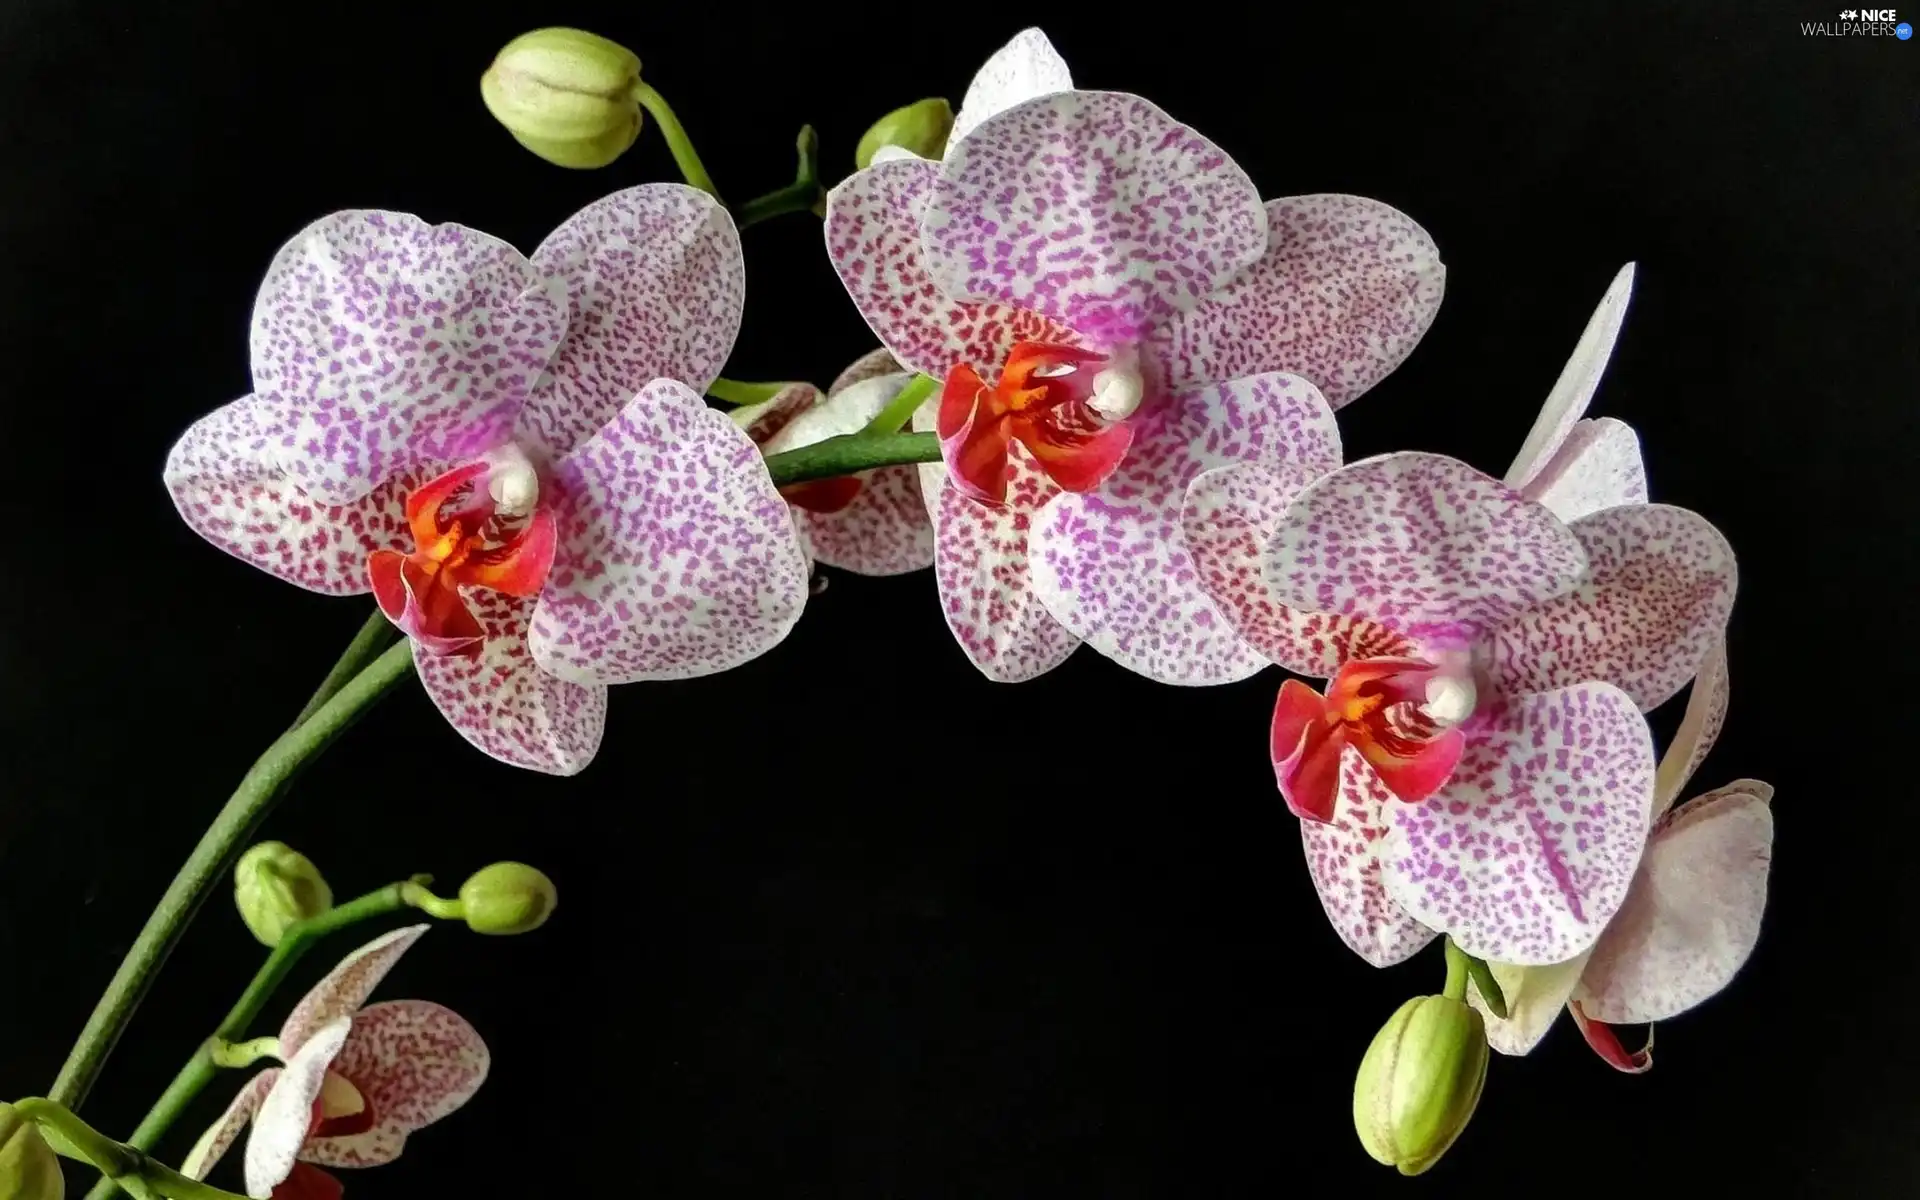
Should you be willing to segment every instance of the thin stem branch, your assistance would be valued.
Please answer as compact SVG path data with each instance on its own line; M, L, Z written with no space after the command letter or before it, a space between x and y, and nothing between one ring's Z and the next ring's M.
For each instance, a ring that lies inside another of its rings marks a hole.
M90 1164L139 1200L149 1200L156 1195L173 1200L246 1200L239 1196L186 1177L134 1148L116 1142L97 1131L65 1106L44 1098L32 1097L20 1100L12 1106L17 1115L58 1136L48 1140L62 1154Z
M867 435L893 434L907 427L913 416L938 385L938 381L929 375L920 374L911 379L885 408L878 413L861 432Z
M377 606L294 721L292 727L297 727L308 719L335 694L402 635Z
M659 129L687 184L719 199L719 193L678 118L661 94L642 80L634 83L634 98L647 112Z
M733 380L722 377L713 380L706 389L706 395L723 402L739 406L746 406L761 403L771 399L791 384L778 382L750 382Z
M762 221L787 213L816 210L823 203L824 191L819 181L817 159L818 137L811 125L802 126L795 140L797 164L793 182L785 187L748 201L735 211L736 226L743 230Z
M766 464L775 484L780 485L841 476L888 465L938 461L941 455L938 439L934 433L898 433L878 435L863 434L842 435L767 457Z
M1448 937L1444 944L1446 967L1446 976L1442 994L1451 999L1464 1001L1468 977L1468 956Z

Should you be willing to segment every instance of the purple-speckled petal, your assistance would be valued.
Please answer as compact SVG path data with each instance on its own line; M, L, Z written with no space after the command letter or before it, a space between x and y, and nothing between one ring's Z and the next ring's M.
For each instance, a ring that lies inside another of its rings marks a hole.
M1346 746L1341 755L1340 786L1332 823L1301 821L1302 840L1309 872L1325 913L1343 942L1370 964L1383 968L1407 960L1432 940L1436 933L1410 916L1384 889L1377 851L1385 832L1383 808L1400 804L1357 750Z
M1496 1017L1487 1007L1476 988L1469 986L1467 1001L1483 1015L1488 1042L1493 1049L1507 1055L1526 1055L1543 1039L1566 1008L1592 952L1591 948L1565 962L1541 966L1519 966L1489 961L1489 969L1500 986L1509 1013L1507 1018Z
M367 557L375 549L412 550L412 540L403 515L406 491L438 472L436 468L401 473L350 504L332 506L315 501L286 478L268 454L273 402L250 396L222 407L192 425L170 451L163 478L182 517L191 528L219 548L278 577L314 591L338 595L368 592Z
M568 313L537 269L513 247L486 234L454 224L433 226L404 213L348 210L317 220L283 247L270 267L255 303L251 348L255 395L272 402L277 432L265 450L271 461L316 501L342 505L362 498L391 475L426 462L470 458L506 439L528 394L566 335Z
M528 640L536 661L548 673L580 683L605 684L699 676L729 669L767 652L791 631L809 594L809 571L789 514L753 441L723 414L707 407L696 392L675 380L654 380L612 421L559 464L558 546L552 572L534 613Z
M1657 707L1686 684L1724 634L1734 599L1736 572L1733 552L1719 532L1697 513L1669 506L1644 504L1606 510L1571 526L1585 549L1591 572L1574 590L1508 619L1491 632L1489 674L1497 688L1514 692L1542 691L1592 680L1609 682L1629 693L1645 712Z
M189 1178L203 1180L245 1129L281 1074L278 1067L263 1069L245 1083L224 1112L202 1135L181 1164L180 1172Z
M1723 727L1730 699L1730 684L1725 642L1721 640L1710 649L1691 685L1687 703L1680 726L1660 761L1656 778L1655 816L1662 814L1671 806L1713 747Z
M1311 677L1329 678L1349 659L1372 657L1407 657L1419 654L1418 644L1381 625L1358 618L1290 609L1275 599L1262 566L1267 543L1296 497L1330 467L1323 463L1242 463L1205 471L1189 485L1182 510L1183 532L1202 586L1231 630L1262 654L1292 672Z
M260 1104L245 1151L244 1172L247 1194L257 1200L271 1200L274 1187L285 1180L294 1167L311 1126L314 1102L319 1098L328 1069L350 1033L351 1017L342 1016L314 1030L297 1051L290 1054L282 1071Z
M1063 92L1026 101L983 122L950 148L922 222L922 248L928 272L945 295L1004 303L1060 321L1104 346L1136 341L1155 325L1197 304L1265 253L1267 216L1251 181L1224 151L1140 97L1112 92Z
M1463 638L1572 589L1586 571L1586 555L1575 535L1548 512L1459 460L1426 453L1399 453L1356 462L1316 481L1295 501L1266 547L1265 572L1275 599L1293 609L1360 617L1412 635Z
M309 1139L300 1159L328 1166L353 1168L380 1165L400 1156L408 1133L440 1120L465 1104L485 1081L491 1063L487 1046L470 1024L449 1009L432 1002L406 1000L370 1005L355 1016L351 1033L331 1068L357 1089L373 1113L375 1127L357 1135Z
M429 654L415 645L415 668L428 695L458 733L481 752L510 765L561 776L575 775L593 760L604 733L607 702L605 686L579 684L555 677L538 666L528 646L528 631L537 601L486 590L469 590L464 598L487 632L479 658Z
M1039 28L1028 28L1015 35L1007 44L993 54L974 76L953 122L948 144L958 141L986 119L1033 98L1073 89L1070 70L1044 33Z
M1566 961L1591 946L1623 901L1645 844L1655 773L1651 734L1631 698L1615 687L1597 683L1513 698L1471 733L1468 748L1442 792L1416 805L1395 805L1381 855L1388 890L1415 919L1452 936L1464 951L1477 957L1517 965L1542 965Z
M1631 892L1594 951L1575 996L1588 1018L1610 1024L1659 1022L1688 1010L1726 987L1757 943L1766 898L1773 834L1770 785L1746 779L1694 799L1674 810L1653 833Z
M830 192L825 226L829 257L859 311L894 359L911 369L943 380L954 365L969 364L988 380L996 379L1010 347L1022 340L1076 344L1083 340L1068 326L1022 309L956 300L941 291L921 263L920 222L941 164L917 159L877 164L848 178Z
M1611 418L1577 421L1550 460L1520 490L1522 495L1541 504L1569 523L1605 509L1648 502L1648 483L1637 434L1627 424Z
M294 1056L316 1029L357 1011L403 954L431 927L427 924L399 928L371 941L349 954L309 991L289 1014L278 1033L281 1057Z
M615 418L644 386L656 378L675 379L702 393L723 368L737 335L744 306L744 265L738 233L725 208L709 194L681 184L655 182L614 193L582 209L547 238L533 256L533 264L566 289L574 316L565 344L552 363L553 384L533 395L520 419L516 439L559 459Z
M1624 321L1635 277L1635 264L1629 263L1619 270L1582 333L1505 479L1509 486L1521 488L1541 472L1588 408L1606 367Z
M1385 204L1361 197L1328 193L1268 201L1268 243L1263 257L1217 292L1155 331L1154 340L1170 386L1177 388L1267 371L1289 371L1313 380L1336 410L1355 399L1393 371L1414 349L1439 311L1446 274L1430 236L1412 219Z
M1341 443L1331 409L1311 383L1297 376L1270 373L1168 397L1157 410L1135 418L1136 435L1124 461L1093 493L1060 493L1037 514L1033 534L1033 575L1037 595L1060 624L1124 667L1161 682L1194 685L1228 682L1250 676L1268 664L1256 648L1237 636L1209 597L1181 526L1187 485L1204 471L1237 461L1307 469L1316 474L1339 464Z

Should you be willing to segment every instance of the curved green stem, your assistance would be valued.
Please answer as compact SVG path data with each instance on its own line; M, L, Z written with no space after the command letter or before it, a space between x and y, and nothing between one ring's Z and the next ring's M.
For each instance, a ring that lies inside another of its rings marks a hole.
M887 406L877 414L861 432L866 435L893 434L906 427L914 414L938 385L938 381L929 375L920 374L911 379Z
M757 404L771 399L791 384L779 382L747 382L722 378L715 378L706 389L707 395L722 402L742 406Z
M843 435L767 457L766 464L775 484L780 485L841 476L888 465L939 461L941 454L938 438L932 433L898 433L875 435L861 433Z
M310 699L293 722L293 728L303 724L342 688L402 635L377 606Z
M735 213L737 227L742 230L767 219L792 212L816 211L824 199L824 190L819 182L817 160L818 137L813 128L809 125L802 127L796 139L797 166L794 181L785 187L746 202Z
M1442 995L1455 1000L1464 1000L1468 977L1468 956L1455 945L1451 938L1446 938L1444 945L1446 968L1446 977Z
M29 1097L12 1105L19 1118L32 1121L53 1135L48 1142L62 1154L88 1163L140 1200L147 1200L155 1195L175 1200L246 1200L240 1196L188 1178L130 1146L121 1145L97 1131L63 1105L45 1098Z
M1476 989L1489 1010L1496 1018L1506 1019L1509 1013L1503 990L1491 972L1487 962L1471 955L1463 955L1466 959L1467 970Z
M719 194L679 120L662 95L643 81L635 81L633 97L647 112L659 129L687 184L718 198Z
M325 747L413 667L411 646L403 641L387 650L319 707L305 722L282 735L260 756L200 840L154 910L96 1006L57 1077L50 1096L70 1108L82 1101L161 965L199 907L302 764Z

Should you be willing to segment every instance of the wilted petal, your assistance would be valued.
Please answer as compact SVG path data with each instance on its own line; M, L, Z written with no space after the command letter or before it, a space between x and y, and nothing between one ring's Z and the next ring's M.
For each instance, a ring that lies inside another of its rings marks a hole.
M1224 151L1140 97L1120 93L1067 91L1026 101L979 124L950 148L921 227L927 271L946 295L1012 304L1059 321L1104 345L1133 341L1175 313L1193 307L1266 252L1267 216L1252 182Z
M604 732L607 693L604 685L585 685L560 679L539 667L528 645L528 631L537 603L486 590L468 590L467 602L488 632L478 657L436 656L415 645L415 665L425 691L456 731L479 751L511 765L561 776L575 775L593 760Z
M327 1072L350 1032L351 1018L342 1016L315 1029L290 1056L257 1111L245 1151L244 1174L248 1195L256 1200L271 1200L273 1188L287 1178L306 1140L312 1121L314 1103L319 1097Z
M1070 70L1044 33L1039 28L1028 28L1015 35L1007 44L993 54L974 76L953 122L948 141L950 146L986 119L1035 97L1073 89Z
M262 1070L246 1081L219 1119L202 1134L179 1168L181 1173L192 1179L203 1180L245 1129L281 1074L278 1067Z
M800 512L814 556L823 563L862 575L883 576L908 573L932 566L935 556L933 527L923 502L919 474L913 467L901 466L877 469L864 475L861 490L849 507L833 513Z
M368 592L367 559L372 550L412 550L404 513L406 491L435 473L433 468L400 473L351 503L335 506L316 501L291 482L273 463L273 404L252 395L229 404L200 419L183 434L170 451L163 478L181 516L191 528L219 548L282 579L314 591L338 595Z
M616 417L638 392L655 379L675 379L702 393L719 374L734 345L744 306L744 267L738 233L724 206L705 192L680 184L653 183L618 191L582 209L547 238L533 256L534 265L566 289L574 314L567 338L552 367L553 384L531 397L519 422L518 437L559 459Z
M1523 966L1564 962L1591 946L1624 900L1642 852L1653 793L1654 763L1650 732L1630 697L1610 685L1596 683L1511 699L1479 729L1443 791L1416 805L1394 805L1381 855L1388 890L1415 919L1452 936L1465 952L1484 959Z
M1430 453L1399 453L1356 462L1317 480L1296 500L1266 548L1265 573L1275 600L1291 608L1364 618L1417 636L1431 628L1459 636L1489 626L1570 590L1584 574L1587 557L1577 537L1551 514L1463 462Z
M870 379L893 374L909 374L894 358L890 352L883 348L872 351L851 363L837 376L829 387L827 395L833 396L853 385Z
M1383 885L1380 862L1376 856L1385 832L1386 808L1403 804L1394 798L1358 751L1348 746L1341 756L1339 793L1332 823L1301 821L1302 839L1310 875L1326 914L1341 939L1371 965L1384 968L1408 959L1432 940L1436 933L1416 920L1394 900Z
M1670 807L1714 745L1723 727L1730 698L1730 686L1725 642L1721 640L1709 651L1691 685L1687 705L1679 728L1660 761L1656 777L1655 817Z
M1060 492L1017 445L1012 454L1007 506L990 506L969 499L936 477L934 507L936 581L948 626L968 657L990 680L1017 683L1040 675L1063 663L1080 641L1050 614L1034 592L1030 572L1029 530L1033 512Z
M1608 417L1577 422L1548 463L1520 490L1523 495L1543 505L1569 524L1602 509L1647 503L1648 485L1637 434L1626 424Z
M579 683L605 684L699 676L729 669L766 652L785 637L797 620L808 594L810 575L785 502L774 487L757 446L723 414L709 408L684 383L655 379L613 420L558 465L560 543L551 575L534 613L528 641L542 670Z
M277 255L256 298L251 344L255 394L273 402L276 425L285 432L266 451L290 479L317 500L338 505L358 500L394 474L426 462L470 458L507 438L519 409L566 334L568 314L536 268L513 247L484 233L454 224L432 226L407 213L350 210L322 218L291 240Z
M1138 429L1126 458L1097 491L1059 494L1037 514L1033 543L1035 588L1042 601L1061 624L1114 661L1151 679L1176 684L1212 684L1246 678L1267 664L1256 648L1241 640L1208 597L1199 565L1188 551L1181 516L1187 485L1205 470L1236 462L1275 464L1282 470L1323 470L1339 463L1340 443L1332 412L1313 385L1300 377L1271 373L1168 397L1157 411L1135 419Z
M1770 785L1744 779L1681 805L1654 831L1628 898L1596 946L1576 997L1589 1019L1607 1023L1644 1023L1665 1020L1699 1004L1725 987L1749 957L1759 934L1766 897L1773 833Z
M1505 479L1509 486L1521 488L1541 473L1585 412L1599 384L1625 318L1635 276L1635 264L1629 263L1620 269L1588 323L1557 380Z
M1355 399L1393 371L1414 349L1436 315L1444 292L1445 270L1430 236L1412 219L1387 205L1363 197L1329 194L1274 199L1266 204L1269 228L1265 255L1218 291L1156 331L1154 339L1168 374L1168 386L1177 388L1268 371L1288 371L1312 380L1336 410Z
M1734 553L1719 532L1697 513L1669 506L1644 504L1606 510L1572 525L1590 563L1590 575L1566 593L1507 620L1492 632L1490 674L1497 688L1516 692L1548 690L1590 680L1609 682L1629 693L1645 712L1657 707L1687 683L1725 632L1734 599L1736 576Z
M950 298L936 284L921 262L920 225L940 163L917 159L880 162L845 179L829 193L825 228L829 257L858 310L893 357L906 367L942 380L955 365L971 365L993 379L1014 343L1025 341L1076 345L1081 339L1070 327L1027 310Z
M1468 1001L1483 1014L1488 1042L1495 1051L1511 1055L1525 1055L1538 1045L1564 1011L1591 953L1591 949L1566 962L1540 966L1517 966L1493 961L1487 964L1500 988L1508 1010L1507 1018L1495 1017L1475 988L1469 988Z
M359 1009L399 959L431 926L420 924L394 930L363 945L343 959L301 999L283 1023L279 1035L281 1057L295 1055L315 1030Z
M409 1132L436 1122L460 1108L476 1092L487 1076L491 1056L479 1035L459 1014L434 1003L408 1000L369 1005L355 1016L352 1031L331 1069L354 1084L369 1105L376 1123L374 1128L353 1136L312 1138L300 1154L303 1160L339 1167L373 1167L399 1157Z

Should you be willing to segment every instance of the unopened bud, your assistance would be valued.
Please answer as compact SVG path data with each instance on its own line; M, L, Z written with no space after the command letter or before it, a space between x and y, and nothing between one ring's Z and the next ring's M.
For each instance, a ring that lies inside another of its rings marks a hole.
M1467 1125L1479 1101L1488 1066L1489 1050L1481 1014L1462 1001L1443 996L1423 996L1409 1000L1385 1023L1365 1053L1354 1087L1354 1123L1363 1146L1376 1161L1396 1167L1403 1175L1420 1175L1438 1161Z
M332 907L332 892L317 868L303 855L280 842L263 842L245 851L236 868L236 904L243 920L256 939L270 947L276 946L287 928L295 922L322 914Z
M504 47L481 79L482 99L493 116L525 147L552 164L574 168L595 168L609 165L634 143L643 120L634 89L639 79L640 61L630 50L596 34L557 26L524 34Z
M63 1175L55 1155L35 1124L20 1118L11 1106L0 1102L0 1200L63 1200L65 1192Z
M871 164L882 147L894 146L923 158L938 159L943 155L953 123L953 113L950 103L944 98L935 97L922 100L895 110L876 121L862 137L856 147L856 167L863 169Z
M547 920L557 903L557 890L549 878L533 867L513 862L501 862L484 868L469 878L460 888L459 899L464 917L470 927L479 933L505 935L525 933L537 928Z

